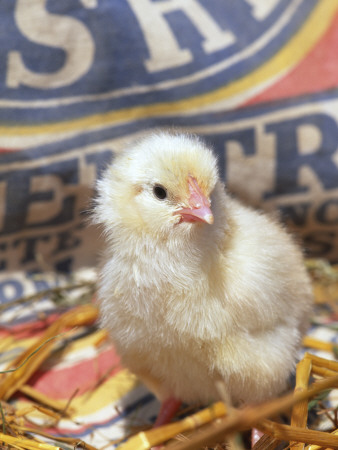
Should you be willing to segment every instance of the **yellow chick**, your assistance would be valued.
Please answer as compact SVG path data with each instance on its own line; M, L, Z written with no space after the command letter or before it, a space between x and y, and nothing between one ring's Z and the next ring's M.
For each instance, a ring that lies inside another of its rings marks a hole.
M99 283L99 297L102 325L108 329L125 366L140 377L164 404L157 425L168 422L181 402L205 404L218 399L217 381L223 381L233 404L257 403L278 395L286 388L289 376L294 369L303 334L307 328L312 302L311 284L303 264L302 253L284 228L266 215L244 206L227 193L218 175L216 157L196 136L159 132L148 136L118 155L98 183L98 195L94 212L94 221L103 225L106 243Z

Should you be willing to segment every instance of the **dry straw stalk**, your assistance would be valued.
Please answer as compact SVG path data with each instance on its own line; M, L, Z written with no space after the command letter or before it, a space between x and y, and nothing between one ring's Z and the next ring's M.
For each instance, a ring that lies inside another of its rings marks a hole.
M84 305L73 309L60 316L46 331L40 340L31 346L14 361L10 365L0 379L0 399L7 400L17 391L21 389L28 380L49 356L53 350L55 343L55 339L60 338L60 332L67 328L71 328L88 324L93 322L97 319L98 312L96 307L92 305ZM29 360L29 364L25 363Z
M177 450L195 450L203 446L223 441L225 437L239 431L250 429L254 427L279 439L318 444L333 445L333 442L338 448L338 438L327 433L308 430L298 427L284 426L264 419L275 416L279 413L287 411L292 406L311 398L323 390L338 386L338 374L337 376L320 381L306 389L257 406L249 406L243 409L232 409L230 414L225 417L226 411L224 404L219 402L195 415L181 421L146 432L142 432L131 438L124 444L119 447L120 450L147 450L168 440L176 435L198 427L209 422L214 421L213 427L190 437L190 439L177 445ZM215 421L216 416L215 411L221 419Z

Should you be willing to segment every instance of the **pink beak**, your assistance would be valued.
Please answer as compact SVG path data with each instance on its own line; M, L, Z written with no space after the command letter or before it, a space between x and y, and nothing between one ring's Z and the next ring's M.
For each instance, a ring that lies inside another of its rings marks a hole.
M202 222L212 224L214 220L213 214L210 208L210 202L208 198L204 195L199 186L195 178L194 178L189 175L188 180L190 195L188 202L190 207L188 208L182 208L175 213L181 215L181 222Z

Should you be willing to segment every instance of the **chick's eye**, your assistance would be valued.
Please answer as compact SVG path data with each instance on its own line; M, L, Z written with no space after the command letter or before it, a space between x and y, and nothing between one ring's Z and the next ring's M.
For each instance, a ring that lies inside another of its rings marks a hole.
M155 197L160 200L162 200L166 199L167 195L167 191L166 190L163 186L159 185L155 185L153 188L153 192Z

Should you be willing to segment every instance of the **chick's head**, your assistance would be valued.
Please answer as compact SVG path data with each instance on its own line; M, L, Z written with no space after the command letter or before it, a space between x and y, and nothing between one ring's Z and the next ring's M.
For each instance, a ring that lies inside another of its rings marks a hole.
M187 231L193 226L213 223L211 200L211 195L218 180L216 157L198 138L183 134L172 134L161 132L148 136L116 157L102 179L98 184L99 195L96 216L108 227L123 227L131 232L161 234L173 232L178 227Z

